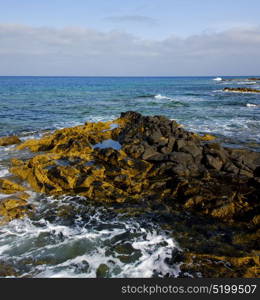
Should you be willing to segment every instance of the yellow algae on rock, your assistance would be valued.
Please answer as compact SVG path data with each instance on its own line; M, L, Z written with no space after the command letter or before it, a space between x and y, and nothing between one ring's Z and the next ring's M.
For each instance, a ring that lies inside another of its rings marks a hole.
M0 178L0 193L8 194L12 194L18 191L25 191L25 188L22 186L16 183L4 178Z
M11 196L1 199L0 200L0 224L3 224L17 218L21 218L25 216L28 211L28 204L26 200L30 197L29 196L28 194L24 192L19 192Z
M64 153L74 155L78 153L86 148L91 148L91 145L98 143L103 140L111 138L111 130L108 130L113 122L99 122L97 123L88 123L74 127L70 128L66 128L57 130L53 133L36 140L30 140L26 141L18 146L17 149L20 150L28 148L33 152L46 151L57 153Z
M23 180L27 181L34 191L50 194L77 194L82 195L97 201L106 202L122 202L129 198L133 199L138 198L145 193L149 186L149 182L146 178L152 166L150 163L128 157L124 151L110 148L102 149L97 149L93 146L107 140L114 138L116 139L124 123L123 119L119 119L115 122L109 122L87 123L84 125L56 130L54 133L37 140L29 140L18 146L18 149L28 148L33 152L46 152L43 154L39 154L24 162L13 158L11 172ZM111 129L111 124L117 124L115 128Z
M192 133L192 135L196 138L197 138L202 141L212 141L216 139L216 137L212 135L208 134L201 135L197 133Z
M1 137L0 140L0 146L5 146L17 144L21 142L21 140L16 136L9 136L7 137Z
M208 134L204 134L206 135L200 137L201 140L206 141L211 141L216 139L216 137L212 135Z
M192 272L201 272L204 276L209 278L213 277L226 278L226 277L231 278L235 277L242 278L259 278L260 274L260 268L259 255L253 255L242 257L237 257L219 256L207 254L185 253L184 256L184 261L180 267L183 273L184 271Z

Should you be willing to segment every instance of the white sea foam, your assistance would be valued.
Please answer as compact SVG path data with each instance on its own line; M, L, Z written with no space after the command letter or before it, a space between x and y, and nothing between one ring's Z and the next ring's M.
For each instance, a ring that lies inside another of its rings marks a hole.
M0 193L0 199L6 198L7 197L11 195L9 195Z
M250 81L243 81L241 82L236 82L236 84L250 85L256 84L258 82Z
M165 263L166 258L171 258L172 251L176 246L172 239L166 237L155 232L148 232L146 229L140 228L141 232L143 229L144 236L137 238L135 242L132 243L133 248L140 251L140 256L136 261L129 263L124 263L118 258L118 254L106 255L106 249L102 247L97 248L89 253L67 260L55 266L46 266L36 277L49 277L53 278L68 277L87 277L91 278L96 277L96 271L100 264L106 264L109 268L110 276L115 277L140 278L140 277L147 278L152 277L155 269L161 276L168 274L172 276L177 277L180 271L179 264L170 267L167 263ZM84 233L84 239L91 239L94 243L98 240L108 237L112 238L120 234L124 233L124 230L117 229L109 232L103 230L93 236ZM89 266L88 272L79 274L75 273L75 266L82 266L86 260Z
M168 275L178 277L180 264L169 265L166 260L171 258L173 249L179 248L176 242L170 237L153 224L142 225L136 220L122 220L115 218L104 221L103 212L95 208L94 213L88 222L81 223L80 218L77 226L70 226L62 225L48 221L43 218L37 221L33 221L28 218L21 220L15 220L6 225L1 227L0 236L0 259L14 261L16 268L23 268L19 264L19 260L31 258L46 262L43 264L36 264L22 274L22 276L29 275L35 277L96 277L96 273L100 264L106 264L109 269L109 277L152 277L155 271L158 277ZM134 252L137 256L127 262L121 260L120 253L114 251L115 245L123 245L125 240L121 235L128 235L127 242L132 245ZM92 224L110 225L98 228L92 225L88 226L89 222L95 222ZM61 200L53 199L53 203L57 203ZM48 197L48 202L52 201L51 197Z
M216 93L223 93L223 90L221 89L217 89L219 90L214 90L211 92Z
M260 107L260 105L248 103L245 105L248 107Z
M212 80L216 81L222 81L222 78L221 77L217 77Z
M85 122L99 122L110 121L115 119L119 116L114 115L106 116L98 116L93 115L89 116L85 116L87 117L84 120L80 121L78 121L62 122L54 124L54 127L57 129L61 129L69 127L73 127L77 126L84 125Z
M235 90L225 90L224 88L223 92L226 93L233 93L237 94L235 93L242 94L260 94L259 92L255 92L254 90L252 91Z
M4 177L9 174L9 173L8 169L0 169L0 177Z
M173 100L175 99L166 96L160 95L162 94L158 94L154 96L155 99L160 100Z

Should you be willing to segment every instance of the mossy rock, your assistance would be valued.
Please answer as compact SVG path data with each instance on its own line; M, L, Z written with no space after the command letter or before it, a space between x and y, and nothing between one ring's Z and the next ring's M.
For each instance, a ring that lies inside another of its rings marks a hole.
M4 178L0 178L0 193L9 194L13 194L17 192L25 191L25 188L22 186L16 183Z
M99 278L107 278L109 274L109 267L105 264L100 264L96 271L96 277Z
M17 144L21 143L21 140L16 136L9 136L7 137L1 137L0 140L0 146L5 146Z

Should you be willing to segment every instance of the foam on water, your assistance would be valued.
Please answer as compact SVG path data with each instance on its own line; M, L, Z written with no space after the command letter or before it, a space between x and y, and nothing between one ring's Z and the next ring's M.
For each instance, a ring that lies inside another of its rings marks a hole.
M15 266L22 276L37 277L96 277L96 273L100 264L105 264L109 267L108 277L135 277L170 276L177 277L179 272L179 264L171 265L166 261L171 258L173 249L179 248L175 241L156 225L141 219L133 218L122 219L117 216L108 217L111 212L102 207L89 207L88 219L76 216L73 224L67 224L55 220L51 221L46 219L45 215L40 214L41 209L49 216L49 212L42 206L47 205L57 208L65 204L73 205L73 198L68 196L61 199L49 197L39 203L38 210L40 218L32 219L14 220L0 229L0 260L5 261ZM123 253L116 249L130 243L130 253ZM28 265L24 261L32 261Z
M1 166L0 168L0 178L3 177L7 176L9 173L8 169L1 169Z
M244 85L253 85L257 83L258 82L250 81L242 81L240 82L236 82L236 84L241 85L241 84Z
M166 96L160 95L162 94L158 94L154 96L155 99L160 100L173 100L175 99Z

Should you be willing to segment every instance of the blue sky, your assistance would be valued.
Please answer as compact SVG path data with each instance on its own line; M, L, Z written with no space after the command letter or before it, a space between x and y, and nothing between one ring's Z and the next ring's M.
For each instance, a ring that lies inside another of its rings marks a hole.
M240 26L250 26L259 25L260 5L259 0L189 0L130 0L126 1L118 0L90 0L46 0L42 1L28 0L0 0L1 23L8 23L23 24L35 26L47 26L60 28L70 26L89 27L101 30L116 30L125 31L142 37L157 38L164 38L172 34L183 36L187 36L193 34L198 34L205 31L217 31Z
M217 73L237 73L255 74L259 68L258 61L260 22L260 0L254 0L136 0L91 0L46 0L42 1L30 0L0 0L0 58L0 74L4 73L22 75L29 73L39 75L48 73L46 64L50 67L49 72L62 75L85 74L82 65L82 61L88 70L86 75L146 75L158 72L158 75L177 75L185 72L189 75L206 75L213 74L215 68ZM249 61L249 57L255 60L255 64ZM140 60L145 65L140 68ZM190 45L190 53L186 51ZM118 68L120 61L122 69ZM218 67L222 63L223 68ZM135 66L139 68L134 71ZM240 53L237 48L241 48Z

